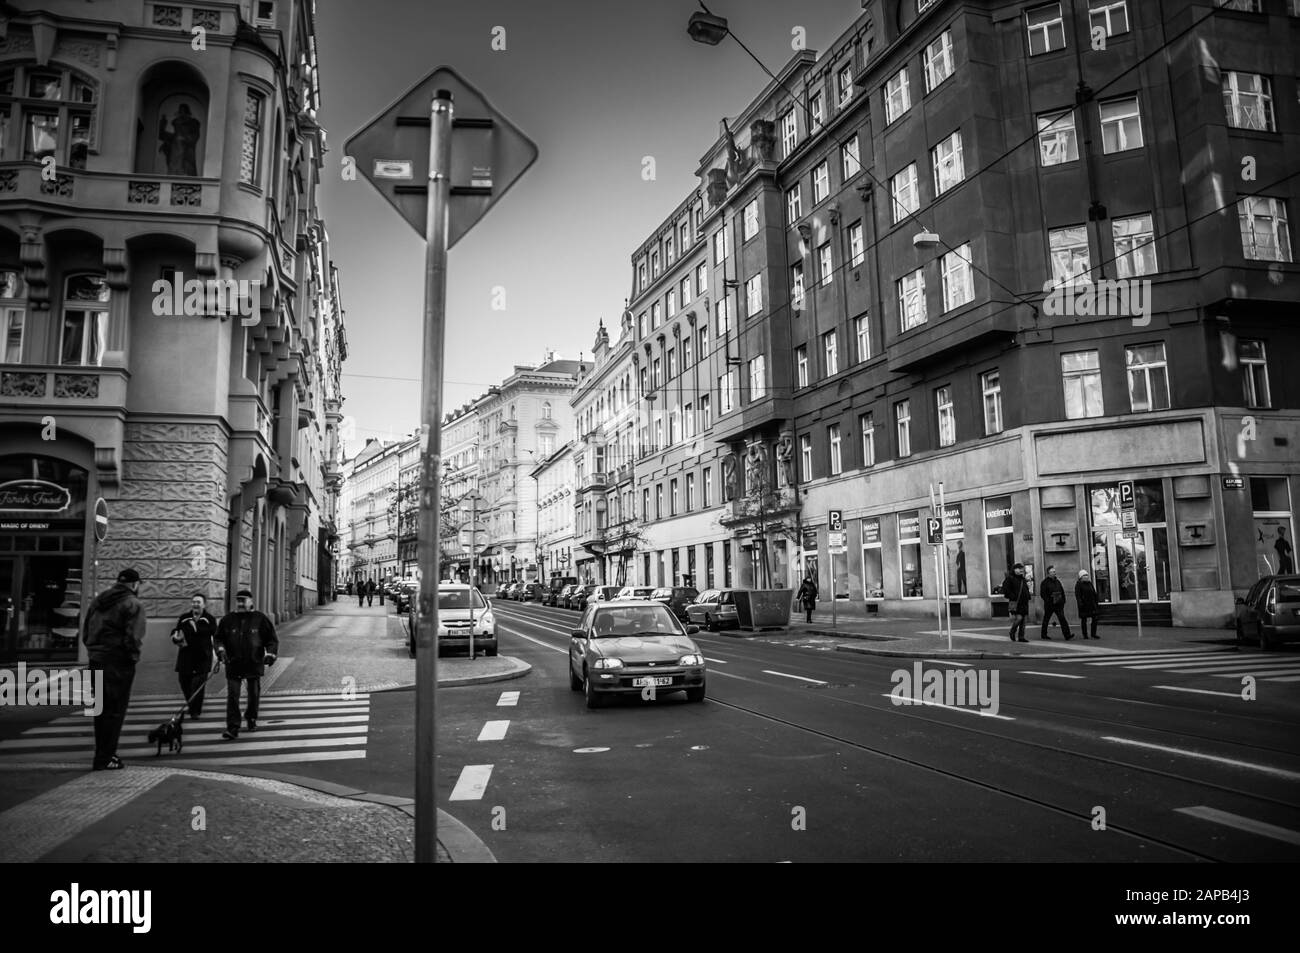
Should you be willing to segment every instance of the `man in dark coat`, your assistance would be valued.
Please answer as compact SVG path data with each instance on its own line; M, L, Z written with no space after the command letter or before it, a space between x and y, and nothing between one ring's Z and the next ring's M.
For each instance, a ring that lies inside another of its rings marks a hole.
M1098 595L1087 570L1080 570L1074 591L1079 618L1083 636L1085 640L1089 638L1100 640L1097 634L1097 621ZM1092 633L1089 637L1089 618L1092 623Z
M189 712L192 719L200 718L205 694L204 684L213 670L213 638L217 625L216 619L206 611L206 596L196 592L191 599L191 610L179 618L171 634L171 640L178 648L175 670L178 676L183 698L189 699Z
M802 604L806 614L806 623L812 623L812 613L815 607L819 591L818 586L812 575L808 574L803 581L796 595L797 601Z
M373 578L366 582L367 606L373 606L373 602L376 584Z
M96 687L102 711L94 719L95 753L92 765L94 770L117 770L124 766L116 753L147 625L147 618L142 601L138 597L141 576L129 567L118 574L116 584L93 599L86 617L82 639L87 648L90 671L99 673Z
M1012 641L1027 642L1025 634L1025 623L1028 612L1030 593L1026 578L1023 563L1016 563L1004 579L1001 588L1002 594L1008 599L1008 609L1011 622L1009 636Z
M1044 603L1044 613L1040 633L1040 640L1050 640L1047 631L1050 618L1058 618L1064 637L1067 641L1073 639L1064 611L1066 599L1063 585L1057 577L1054 566L1048 565L1047 574L1040 587L1040 595Z
M240 704L241 682L248 681L248 705L245 713L248 731L256 731L260 697L260 680L267 666L275 663L278 650L278 641L272 621L253 607L253 594L245 588L237 594L236 611L223 617L218 625L214 639L218 659L226 665L227 685L226 729L221 737L228 741L238 737L241 717Z

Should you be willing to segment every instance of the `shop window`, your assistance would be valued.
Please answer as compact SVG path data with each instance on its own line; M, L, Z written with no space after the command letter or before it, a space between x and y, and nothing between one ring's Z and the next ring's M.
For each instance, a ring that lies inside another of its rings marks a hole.
M992 596L1006 596L1002 591L1002 584L1016 562L1012 497L987 498L984 502L984 513L988 555L989 589Z
M882 548L880 518L868 518L861 521L864 596L867 600L884 598Z
M921 556L921 530L919 512L915 510L898 514L899 565L902 599L919 599L923 597L923 562Z
M1262 576L1278 573L1295 573L1294 533L1289 492L1286 477L1251 477L1250 484L1258 574Z

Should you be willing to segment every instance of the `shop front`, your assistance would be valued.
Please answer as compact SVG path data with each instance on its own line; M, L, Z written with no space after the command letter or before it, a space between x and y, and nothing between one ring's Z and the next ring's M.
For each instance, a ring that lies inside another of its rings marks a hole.
M1171 587L1169 537L1163 482L1158 480L1134 481L1136 501L1136 530L1123 531L1117 484L1090 485L1087 490L1089 504L1091 553L1090 569L1100 604L1169 603Z

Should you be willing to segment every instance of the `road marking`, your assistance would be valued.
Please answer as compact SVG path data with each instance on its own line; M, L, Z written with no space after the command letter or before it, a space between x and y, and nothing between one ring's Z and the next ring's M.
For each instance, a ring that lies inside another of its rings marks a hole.
M959 712L975 714L985 717L989 717L1007 721L1016 720L1014 717L995 714L982 709L947 705L939 702L929 701L913 701L907 698L907 701L894 707L908 707L912 705L923 705L927 707L937 707ZM890 693L881 693L881 697L898 699L900 697Z
M1241 695L1238 693L1226 692L1171 686L1156 685L1153 688L1179 692L1213 695L1240 699Z
M1078 663L1096 665L1107 664L1106 659L1114 660L1117 665L1126 662L1146 660L1158 660L1162 658L1180 658L1213 657L1228 654L1227 652L1188 652L1184 650L1159 650L1144 652L1121 652L1088 646L1071 646L1071 648L1087 648L1096 653L1092 658L1080 656L1068 658L1058 658L1053 660L1065 663Z
M304 752L299 755L270 755L221 758L187 758L183 764L187 767L193 765L209 765L218 767L228 765L293 764L298 763L322 761L363 759L367 756L364 750L349 749L341 751Z
M515 707L518 703L520 695L520 691L507 691L502 693L497 703L497 707Z
M464 767L450 795L449 800L454 801L482 799L494 766L490 764L484 765L468 765Z
M940 659L924 659L921 661L936 664L943 664L964 667L971 667L971 663L967 663L956 661Z
M568 653L567 648L558 647L519 632L508 633L513 637L521 638L534 643L545 648L564 654Z
M826 686L827 682L801 676L769 670L763 670L763 674L769 674L794 679Z
M1300 832L1288 829L1206 806L1198 806L1175 809L1179 813L1183 813L1193 817L1282 841L1292 845L1300 845Z
M504 739L510 723L509 719L486 722L478 737L477 741L496 741Z
M1061 673L1051 673L1025 670L1019 673L1021 674L1036 675L1046 677L1052 677L1070 679L1083 679L1087 677L1083 676Z
M1300 780L1300 773L1277 768L1204 753L1111 736L1103 736L1102 740L1146 748L1163 752L1197 758L1236 767L1246 768L1291 780Z
M607 747L586 747L575 749L573 753L602 753L611 750Z
M705 657L706 661L710 663L717 664L728 664L728 662L723 660Z
M1295 679L1277 677L1273 676L1291 676L1300 675L1300 667L1281 669L1262 669L1257 672L1248 671L1226 674L1217 674L1213 677L1228 678L1238 678L1245 675L1253 675L1257 678L1278 681L1289 681Z
M1269 679L1270 681L1274 681L1280 683L1290 683L1300 681L1300 676L1294 676L1292 677L1284 677ZM1226 676L1218 676L1221 677L1228 677Z
M1258 668L1262 671L1270 670L1248 659L1238 659L1234 661L1226 661L1210 662L1206 661L1190 662L1183 662L1168 664L1143 664L1131 666L1135 670L1144 670L1159 669L1179 673L1189 673L1210 672L1228 669Z

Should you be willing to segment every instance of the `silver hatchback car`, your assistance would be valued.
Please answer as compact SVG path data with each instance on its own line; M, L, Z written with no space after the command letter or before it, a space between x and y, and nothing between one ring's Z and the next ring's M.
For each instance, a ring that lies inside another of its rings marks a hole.
M612 696L637 694L650 701L665 693L684 691L689 702L704 702L706 689L705 661L700 649L689 636L699 630L694 626L684 626L663 604L642 600L620 600L593 604L585 611L579 628L572 631L569 652L570 688L585 693L587 708L597 708Z

